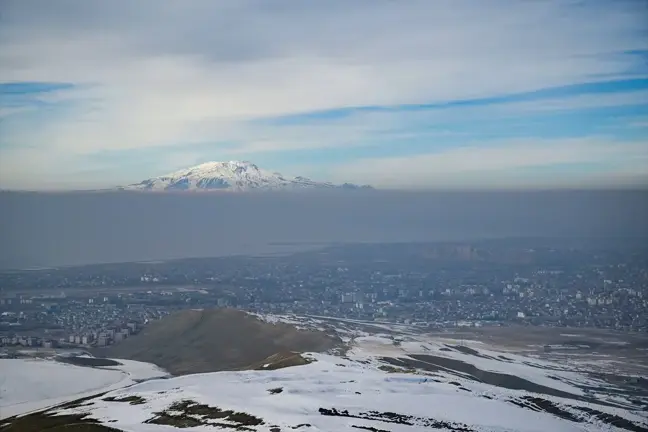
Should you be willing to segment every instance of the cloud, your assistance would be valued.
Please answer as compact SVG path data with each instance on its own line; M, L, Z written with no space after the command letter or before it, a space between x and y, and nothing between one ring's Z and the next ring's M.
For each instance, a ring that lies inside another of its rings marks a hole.
M143 145L135 141L133 146L109 144L63 151L66 143L58 141L50 128L23 128L23 133L32 134L32 142L47 142L46 146L16 146L4 150L0 159L0 183L5 187L45 188L50 189L107 187L141 180L212 159L252 159L261 163L273 153L265 167L279 170L289 175L307 175L323 179L368 183L391 186L395 182L387 178L376 178L376 172L368 172L362 168L348 170L342 167L343 176L330 167L331 163L357 158L363 162L365 158L382 154L387 159L378 163L393 162L391 168L377 171L383 175L390 171L399 172L399 162L411 167L410 158L424 160L431 151L445 151L456 146L471 147L479 143L479 149L490 153L512 151L510 157L527 152L530 159L537 155L533 147L500 148L501 141L493 140L493 135L517 137L520 142L529 141L559 147L566 141L536 140L532 134L573 135L573 128L582 135L581 144L592 139L599 150L618 148L609 132L623 126L604 112L599 118L587 118L583 124L560 126L552 116L546 121L537 115L575 110L631 105L640 101L644 91L546 99L534 104L530 102L507 102L471 106L435 107L410 110L407 106L373 110L353 109L344 110L331 117L324 113L307 115L285 122L283 118L202 124L193 132L194 142ZM476 181L483 171L461 179L442 170L438 173L447 177L445 184L455 183L461 185ZM411 179L398 185L423 186L428 180L438 185L440 178L429 178L410 172ZM76 135L92 137L93 122L76 125ZM571 152L573 163L590 161L587 150ZM302 153L301 162L292 167L285 158L295 159L296 152ZM597 131L608 134L604 142L599 138L588 136ZM50 116L54 128L63 128L68 123L58 124L55 116ZM633 158L633 154L620 152L619 157ZM211 136L218 136L216 143L203 138ZM409 159L393 157L398 154L411 155ZM308 157L309 152L317 152L317 156Z
M16 107L0 107L0 121L1 121L3 117L7 117L8 116L26 112L30 110L30 108L26 106L18 106Z
M614 186L618 180L629 181L634 185L648 186L648 142L620 142L597 139L537 140L528 139L519 141L483 142L434 153L405 157L365 159L337 167L333 173L336 178L359 178L385 188L407 188L411 187L442 188L485 188L547 187L564 186L571 187L592 185L599 186Z
M478 2L468 0L412 1L373 0L312 2L245 0L173 2L119 0L105 3L68 0L63 2L4 0L3 25L0 29L0 82L25 82L72 83L74 87L34 96L49 109L46 114L32 106L25 112L3 106L0 139L19 150L0 151L1 166L14 172L61 173L84 162L84 155L159 147L192 152L192 147L212 142L216 153L236 154L361 145L381 134L393 138L421 134L404 126L429 121L441 123L444 115L470 117L472 108L428 117L414 114L360 114L343 120L287 127L255 124L258 119L356 107L439 103L474 98L484 98L590 82L648 76L644 62L648 43L644 4L636 1L600 2L497 0ZM519 111L550 110L589 106L605 99L617 105L645 96L638 93L553 101L553 105L517 101ZM3 173L2 184L10 179Z
M604 94L586 94L563 97L555 97L532 101L506 103L498 105L497 109L504 110L509 113L514 112L529 114L530 113L545 112L549 111L553 112L557 111L622 106L645 105L648 100L648 90L636 90L634 91L628 91Z
M171 113L166 117L155 115L155 103L141 111L152 113L148 120L132 118L123 113L111 119L106 116L99 97L76 111L74 123L55 116L40 121L40 127L20 130L22 141L46 143L53 150L87 154L102 150L122 150L146 147L177 147L212 142L215 148L220 148L229 154L247 154L262 152L301 150L374 144L379 141L402 141L416 137L443 138L451 134L443 128L449 123L487 120L492 122L530 116L550 112L635 105L648 101L648 89L606 94L591 94L548 98L534 101L504 101L497 103L479 103L469 106L460 105L421 107L413 110L408 106L382 106L375 109L349 108L338 110L338 116L328 117L326 112L298 115L299 119L284 123L281 117L262 118L261 122L253 119L207 120L200 118L204 113L198 104L192 108L189 103L175 115ZM43 102L54 99L74 100L73 94L63 99L58 92L39 97ZM186 122L192 123L192 127L181 127ZM116 132L121 136L114 142Z

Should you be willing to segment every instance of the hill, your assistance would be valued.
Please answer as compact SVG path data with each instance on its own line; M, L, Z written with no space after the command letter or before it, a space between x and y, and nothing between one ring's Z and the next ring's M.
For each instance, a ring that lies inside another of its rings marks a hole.
M301 330L292 325L284 323L268 323L242 311L231 309L212 309L208 310L187 310L175 313L151 324L139 334L115 346L97 351L101 356L130 359L153 363L167 370L174 375L255 368L269 357L292 352L319 352L331 349L341 343L339 338L330 336L323 332L311 330Z

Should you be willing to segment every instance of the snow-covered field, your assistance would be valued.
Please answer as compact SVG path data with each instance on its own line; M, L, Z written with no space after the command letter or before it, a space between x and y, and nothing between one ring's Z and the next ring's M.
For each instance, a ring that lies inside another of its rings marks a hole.
M465 339L453 339L449 336L443 337L428 335L418 328L402 324L382 323L314 316L276 315L258 315L260 319L273 323L283 322L291 324L303 329L320 330L329 329L351 345L351 353L355 358L380 356L393 357L416 355L430 355L464 362L473 365L481 370L517 376L537 384L547 386L577 395L583 395L583 386L605 386L595 381L582 372L593 370L592 361L579 358L566 358L562 355L555 355L557 361L548 361L528 353L524 355L492 347L481 341ZM605 362L597 358L595 362L598 370L614 371L614 362Z
M75 398L94 394L102 391L125 387L139 381L169 375L156 366L148 363L126 360L118 360L122 365L102 368L92 368L61 363L50 359L0 359L0 419L53 406Z
M340 432L363 430L388 430L392 432L434 431L433 425L445 425L445 430L507 432L585 431L616 430L602 423L570 421L549 413L519 407L508 400L515 392L500 391L489 386L462 382L466 390L443 381L437 382L427 376L402 373L387 373L377 368L377 362L368 363L322 354L309 354L315 361L307 365L272 371L225 372L191 375L165 380L153 380L115 391L94 400L92 405L57 411L61 414L90 412L91 417L126 431L142 432L170 430L168 426L145 423L166 410L169 415L182 415L182 410L169 408L175 403L185 400L224 410L247 413L261 420L262 424L248 427L255 431L291 430ZM203 423L202 427L215 424L236 426L241 424L231 418L208 419L197 414L186 414ZM134 405L104 398L118 399L131 396L141 397L141 403ZM636 421L642 420L639 415L624 413ZM388 414L397 412L398 418ZM618 410L603 408L606 412Z
M106 394L70 409L51 408L54 415L85 414L112 427L134 432L172 431L177 421L189 430L308 431L331 431L415 432L433 430L471 432L619 431L648 430L648 416L628 397L590 375L582 364L563 359L559 362L508 352L501 352L485 343L436 337L416 331L401 331L400 326L381 324L374 326L349 320L336 322L321 317L259 316L269 323L285 322L305 328L334 332L349 344L344 355L308 353L303 356L312 360L309 364L276 370L209 373L132 383L137 380L157 377L161 372L151 365L120 360L123 366L108 368L86 368L44 361L19 360L0 374L8 385L13 413L29 411L109 390ZM25 385L33 388L40 382L48 383L36 391L18 387ZM2 418L8 404L3 398Z

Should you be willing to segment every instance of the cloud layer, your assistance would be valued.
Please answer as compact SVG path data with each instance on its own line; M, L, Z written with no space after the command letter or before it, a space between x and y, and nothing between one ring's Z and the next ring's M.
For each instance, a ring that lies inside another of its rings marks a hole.
M442 149L420 145L423 139L432 144L445 140L449 125L462 121L469 135L474 121L525 118L563 111L633 107L635 125L648 120L648 66L648 13L645 1L560 1L380 0L310 2L245 0L140 1L93 2L68 0L59 2L8 0L3 3L3 24L0 28L0 83L24 83L23 92L3 90L0 106L0 187L92 186L135 180L201 161L237 157L275 161L267 153L282 152L281 161L268 169L306 170L329 177L348 172L356 180L389 183L381 174L405 163L405 155L442 164L448 174L466 169L475 137ZM509 161L536 159L553 165L553 155L538 139L553 122L526 131L529 139L509 151L498 145L485 155L503 159L500 169L527 167ZM638 85L607 92L552 93L540 98L489 103L488 99L596 83L622 82L633 79ZM584 132L578 148L568 147L569 162L595 163L593 155L622 157L626 144L601 148L601 134L597 132L589 145ZM317 149L367 148L318 168L319 158L294 153ZM438 107L419 111L407 107L465 101L483 101L469 106ZM645 161L647 155L631 143L633 169L645 174L646 165L636 166L635 158ZM370 148L377 143L395 148L378 161ZM438 178L421 175L415 181L420 186ZM386 111L361 111L362 107L393 107ZM618 131L603 137L608 143L619 140ZM282 117L306 115L293 122L281 122ZM646 141L646 130L632 139ZM144 154L149 159L133 161Z

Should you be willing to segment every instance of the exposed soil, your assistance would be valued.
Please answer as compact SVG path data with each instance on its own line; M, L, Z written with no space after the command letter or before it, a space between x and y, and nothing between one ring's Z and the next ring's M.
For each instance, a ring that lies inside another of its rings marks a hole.
M94 404L89 401L104 394L99 394L74 400L58 406L57 408L29 414L22 416L15 416L2 420L2 426L0 429L3 432L39 432L43 431L54 432L70 431L81 432L116 432L120 430L100 424L97 420L87 418L88 414L57 415L53 415L56 410L75 408Z
M140 396L134 395L130 395L132 396L128 396L120 397L122 398L112 396L110 397L103 398L104 401L129 403L131 405L138 405L146 403L146 399Z
M380 412L376 411L362 412L355 414L350 413L348 410L339 410L335 408L319 408L319 414L326 416L333 416L353 418L376 421L387 423L413 426L415 425L427 427L431 429L443 429L455 432L477 432L476 430L462 423L443 421L430 418L406 415L390 412Z
M164 411L155 413L156 416L146 421L147 423L174 426L180 428L187 428L199 426L211 426L223 429L227 429L243 431L252 431L256 430L251 426L257 426L264 423L262 419L244 412L236 412L232 410L223 410L217 407L213 407L190 400L183 400L174 403ZM227 423L220 422L212 420L218 420L227 421Z
M118 366L123 365L117 361L109 359L103 358L88 357L64 356L58 356L54 358L60 362L79 366L98 367L111 367Z
M275 370L288 367L305 365L313 362L315 360L303 356L299 353L291 352L283 352L274 354L263 360L253 364L240 368L243 370Z
M176 375L248 368L252 365L259 364L269 357L278 353L323 352L342 345L342 341L323 332L300 330L291 325L282 323L266 323L242 311L231 309L213 309L211 310L185 310L168 316L147 326L142 332L112 347L95 351L99 355L114 358L125 358L153 363ZM273 362L277 368L293 364L286 358L286 363ZM305 360L296 357L291 360L304 365Z

